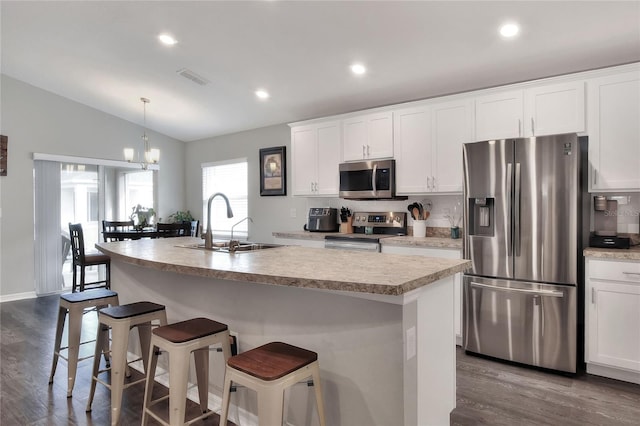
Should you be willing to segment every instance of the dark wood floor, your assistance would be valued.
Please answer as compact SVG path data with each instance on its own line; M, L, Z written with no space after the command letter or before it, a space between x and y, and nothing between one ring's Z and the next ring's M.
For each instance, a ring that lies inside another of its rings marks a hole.
M606 425L640 425L640 386L608 379L585 375L574 378L497 362L468 355L458 349L457 374L457 407L451 415L451 425ZM57 295L0 304L0 422L2 426L25 425L106 425L110 423L110 398L108 390L104 386L98 385L91 413L84 413L90 384L86 378L90 376L91 360L80 363L73 398L67 398L65 381L66 361L60 360L54 384L48 385L58 301ZM124 392L121 425L140 425L143 386L134 386ZM218 416L213 417L197 424L218 425ZM189 412L194 414L198 411L196 404L189 404ZM344 426L370 426L366 425L339 425Z

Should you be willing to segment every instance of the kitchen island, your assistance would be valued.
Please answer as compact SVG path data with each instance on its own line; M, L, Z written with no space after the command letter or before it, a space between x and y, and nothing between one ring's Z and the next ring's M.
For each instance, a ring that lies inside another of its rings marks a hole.
M231 331L237 333L241 352L270 341L282 341L316 351L319 356L327 421L331 425L414 425L449 424L449 412L455 407L455 344L453 328L453 274L467 269L467 260L426 258L386 254L328 250L287 246L233 254L188 248L202 241L189 237L104 243L95 246L112 258L112 288L119 293L121 303L148 300L166 305L170 323L202 315L228 324ZM316 424L317 418L311 392L302 387L295 387L288 395L287 420L293 424ZM230 420L239 419L241 424L255 424L256 402L250 391L241 388L231 400L240 407L232 410ZM222 369L216 356L212 356L210 393L215 401L221 393Z

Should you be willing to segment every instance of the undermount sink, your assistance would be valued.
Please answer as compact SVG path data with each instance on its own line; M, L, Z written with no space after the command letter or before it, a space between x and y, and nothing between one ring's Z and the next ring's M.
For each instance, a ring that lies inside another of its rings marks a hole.
M229 246L229 241L222 241L220 242L212 242L212 249L207 249L203 243L199 244L181 245L178 247L211 251L217 252L232 253L238 253L247 252L266 249L273 248L282 247L282 245L276 244L259 243L247 242L240 242L238 246L236 247L234 252L230 251Z

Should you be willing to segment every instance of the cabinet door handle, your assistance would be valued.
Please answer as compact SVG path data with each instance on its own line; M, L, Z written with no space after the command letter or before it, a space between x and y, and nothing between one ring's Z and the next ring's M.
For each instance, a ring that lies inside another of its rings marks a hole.
M594 304L595 304L595 300L596 296L595 288L592 287L591 290L591 303Z
M316 182L314 183L315 191L316 192L318 192L318 183Z
M431 189L430 180L431 179L428 175L427 178L427 188L428 190Z
M536 136L535 135L534 124L534 119L535 118L531 117L531 129L532 135Z
M433 175L432 177L432 188L435 192L436 188L436 179Z
M597 185L597 169L594 168L593 171L593 184L594 186Z
M518 136L522 136L522 132L521 128L522 126L521 119L518 119Z
M370 157L370 145L367 145L367 158Z
M365 158L366 158L365 149L365 145L362 145L362 157Z
M310 182L310 191L313 192L314 190L314 182Z

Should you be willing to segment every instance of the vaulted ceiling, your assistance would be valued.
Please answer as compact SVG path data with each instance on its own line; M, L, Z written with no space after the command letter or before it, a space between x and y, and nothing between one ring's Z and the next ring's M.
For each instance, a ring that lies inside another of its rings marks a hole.
M140 1L118 2L1 1L1 73L113 115L142 125L142 96L152 100L147 109L147 127L177 139L190 141L269 125L302 120L407 101L630 62L640 61L640 1L588 1L518 2L498 1L338 1L227 1ZM521 27L519 36L506 40L497 33L500 24L515 20ZM179 74L185 68L208 82L201 86ZM157 38L160 33L169 33L179 41L173 46L162 45ZM355 62L366 64L367 72L359 77L351 73L348 67ZM268 100L259 100L254 93L260 87L271 94Z

